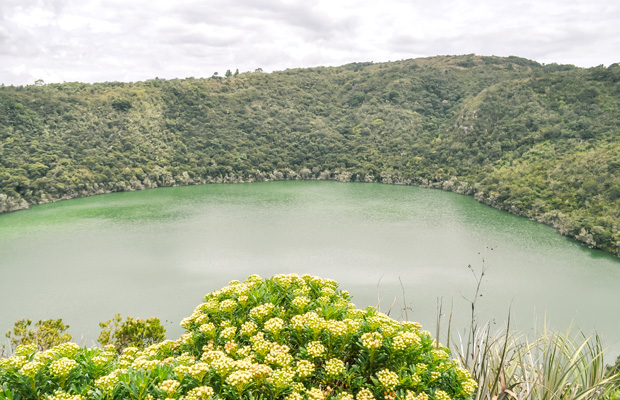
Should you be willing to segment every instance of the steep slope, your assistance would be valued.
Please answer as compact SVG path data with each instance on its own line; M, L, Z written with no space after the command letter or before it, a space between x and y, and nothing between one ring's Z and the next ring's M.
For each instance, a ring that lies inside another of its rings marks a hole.
M267 73L253 72L227 78L161 80L133 83L67 84L0 88L0 213L45 202L106 192L211 182L235 182L274 179L330 179L424 185L471 194L487 204L548 223L590 245L619 255L620 183L615 173L619 166L620 66L579 69L571 66L543 65L519 58L467 56L437 57L379 64L359 63L333 68L322 67Z

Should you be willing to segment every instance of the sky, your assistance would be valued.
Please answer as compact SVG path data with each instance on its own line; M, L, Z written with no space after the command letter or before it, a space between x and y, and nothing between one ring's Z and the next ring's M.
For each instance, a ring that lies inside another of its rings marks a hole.
M543 63L558 63L589 67L620 62L620 0L320 0L39 0L0 0L0 83L7 85L29 85L40 79L46 83L67 82L141 81L158 77L163 79L212 76L216 71L222 76L226 70L253 71L259 68L267 72L290 68L341 65L352 62L382 62L439 55L469 54L524 57Z

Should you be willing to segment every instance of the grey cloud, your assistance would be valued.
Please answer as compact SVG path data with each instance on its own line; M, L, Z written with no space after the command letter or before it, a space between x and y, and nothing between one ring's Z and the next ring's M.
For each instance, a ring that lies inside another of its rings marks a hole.
M189 32L177 32L166 35L165 43L173 45L190 46L224 47L232 46L236 43L240 43L237 36L227 37L217 36L210 36L203 33Z
M261 20L264 25L273 24L283 24L287 26L300 29L314 38L321 38L330 37L334 32L352 31L355 26L353 18L335 18L327 12L318 10L309 6L304 2L297 2L293 4L288 4L278 0L241 0L220 6L202 2L180 5L173 11L187 22L194 24L207 24L244 27L247 19Z
M0 0L0 76L4 83L31 83L37 78L60 80L136 80L160 77L210 76L212 72L235 68L248 71L261 66L265 71L319 65L337 65L355 61L380 61L441 54L517 55L543 62L567 62L586 66L620 61L616 55L620 44L620 2L603 0L522 0L515 2L499 2L495 0L457 0L428 2L423 0L387 0L380 6L369 0L355 0L348 11L340 3L326 4L313 1L255 0L238 0L234 2L146 0L61 0ZM19 12L35 15L41 10L52 14L33 26L22 26L15 17ZM47 72L50 78L35 76Z

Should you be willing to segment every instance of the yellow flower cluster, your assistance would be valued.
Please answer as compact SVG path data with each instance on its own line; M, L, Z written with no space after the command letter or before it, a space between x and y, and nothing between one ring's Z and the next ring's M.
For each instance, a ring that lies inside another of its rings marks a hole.
M271 377L269 378L271 382L276 388L281 389L287 388L292 382L295 374L293 370L287 369L279 369L272 372Z
M199 327L199 331L203 333L209 337L213 337L215 334L216 328L214 324L212 323L204 323L206 324L201 324Z
M24 375L32 378L44 367L44 363L43 363L39 361L34 361L24 364L20 370L20 372Z
M240 333L245 336L251 336L258 330L258 326L253 322L252 321L248 321L244 323L243 323L241 327Z
M273 280L283 287L284 288L288 288L292 283L298 279L298 277L293 275L286 275L278 274L273 277Z
M277 317L274 317L265 322L264 327L265 330L270 332L274 335L277 336L280 331L284 326L284 322L281 318Z
M422 327L422 325L420 323L412 321L402 321L401 324L404 330L412 331L415 332L419 331Z
M107 365L115 358L116 354L115 352L102 352L102 353L92 358L92 361L95 366L100 367Z
M297 297L296 297L292 300L292 304L299 309L303 310L310 302L310 299L305 296L299 296Z
M312 332L319 333L328 323L315 312L307 312L304 317L305 326L314 331Z
M35 344L28 344L24 345L18 345L15 351L15 355L26 356L28 356L34 353L38 350L38 346Z
M345 336L348 332L348 328L346 323L342 321L329 321L331 322L327 324L327 331L333 336L337 338L338 337Z
M449 358L448 353L448 349L444 347L440 347L439 349L434 349L432 350L432 354L435 360L445 360Z
M224 348L225 352L232 355L232 354L236 353L238 347L237 343L233 341L228 341L230 342L225 343Z
M289 347L285 345L281 345L273 344L269 352L265 358L266 363L283 367L290 365L293 361L293 357L289 353Z
M187 372L187 374L188 374L199 381L202 381L203 378L209 370L210 369L210 365L206 363L202 362L198 362L191 366Z
M362 322L361 320L356 320L348 318L343 321L347 326L347 334L352 334L356 332L360 329Z
M28 361L27 357L18 355L19 356L13 356L8 358L7 365L8 365L16 369L19 369L23 367Z
M74 369L78 366L77 362L75 360L67 358L66 356L55 361L50 364L49 368L53 376L60 377L65 377Z
M256 380L260 380L264 379L268 377L272 374L273 370L268 366L264 364L255 363L251 365L250 370Z
M410 377L411 381L414 386L419 384L421 381L421 377L417 374L413 373L415 374L411 374Z
M304 283L299 286L293 290L293 294L298 297L307 295L311 292L311 288L305 284L305 280Z
M119 381L118 375L120 370L116 370L111 373L96 380L95 382L95 386L101 389L105 392L111 392L114 388L114 387Z
M56 354L50 350L45 351L34 354L34 360L36 361L40 361L45 363L54 359L57 358L57 354ZM114 350L114 356L116 356L116 352Z
M365 319L373 329L380 329L385 330L388 326L397 329L400 324L385 314L380 312L378 312L374 315Z
M161 364L156 360L149 360L145 358L141 357L133 361L131 365L134 369L150 370L151 371L158 367Z
M325 364L324 368L327 375L333 378L340 375L344 372L345 368L345 364L340 359L334 358L330 358Z
M378 348L382 345L383 337L380 333L376 332L371 332L367 333L364 333L361 337L361 341L363 346L369 349L374 349Z
M219 297L214 293L212 294L213 298L209 299L204 305L203 310L206 311L210 311L214 312L218 310L219 308L219 300L216 298Z
M193 335L190 333L185 333L187 334L182 334L180 338L179 339L179 343L182 344L187 345L191 345L193 342Z
M384 369L376 373L377 378L383 387L387 389L392 390L399 384L399 378L397 374L387 369Z
M315 367L314 369L314 364L309 361L305 360L301 360L297 362L297 366L296 370L297 376L298 376L303 379L313 374Z
M78 352L80 349L79 345L75 344L76 343L66 342L68 343L63 343L53 347L51 350L55 353L61 356L68 357L70 358L75 356Z
M421 340L419 336L413 332L407 331L403 331L405 332L400 332L394 337L393 342L393 346L394 350L399 351L403 351L412 347L416 347L420 344Z
M348 392L342 392L338 394L337 399L338 400L354 400L354 398L352 394Z
M214 395L214 389L208 386L201 386L190 390L183 399L188 400L207 400Z
M215 359L211 364L217 373L222 376L225 376L231 371L235 368L235 360L227 356L223 356Z
M142 352L144 356L150 358L154 358L158 357L162 353L170 353L179 346L179 342L170 340L165 340L165 341L151 345ZM112 351L114 350L112 347Z
M250 290L255 284L249 284L243 283L245 284L239 284L235 285L234 293L240 298L246 296L246 298Z
M232 312L237 307L237 303L235 300L231 299L227 299L222 301L219 305L219 309L224 312Z
M197 325L201 325L206 324L209 320L209 318L207 314L198 314L193 322Z
M131 346L124 348L122 354L127 356L136 357L140 351L137 347Z
M239 391L245 386L252 382L253 378L253 373L248 370L238 370L233 372L226 378L226 382L230 385L235 386Z
M220 333L220 337L224 338L225 339L230 340L234 339L236 334L237 328L235 327L225 327Z
M470 378L461 383L463 390L465 394L469 395L473 394L476 390L478 386L476 381L475 380Z
M286 397L286 400L302 400L304 399L303 395L300 394L302 393L296 392L294 390L294 392L290 394L290 395Z
M356 400L375 400L375 398L371 391L365 387L358 392L356 396Z
M167 396L172 397L175 392L176 394L176 392L180 385L180 382L176 380L168 379L170 380L165 380L161 382L158 386L158 390L159 389L164 392Z
M435 399L438 400L451 400L450 396L445 391L441 390L437 390L435 393Z
M406 395L404 398L404 400L427 400L430 398L429 397L426 393L422 392L416 395L414 392L407 390Z
M322 400L326 399L324 394L320 389L316 388L311 388L306 392L307 394L308 400Z
M264 332L259 332L249 340L253 341L252 348L258 355L265 356L270 350L272 343L264 339Z
M455 369L456 374L458 379L462 381L464 381L470 378L470 374L469 371L461 367L457 366Z
M188 366L183 365L179 365L175 367L174 366L173 370L178 380L182 380L185 375L190 375L190 367Z
M237 349L235 353L237 356L242 357L249 357L251 353L252 349L252 347L248 345Z
M275 307L272 303L265 303L267 304L262 304L251 309L250 311L250 315L251 317L256 319L261 320L272 313Z
M325 352L325 348L321 342L317 341L313 341L307 344L307 351L310 356L314 358L317 358L322 356Z
M68 393L58 390L51 396L47 396L47 400L83 400L83 397L80 395L72 395Z

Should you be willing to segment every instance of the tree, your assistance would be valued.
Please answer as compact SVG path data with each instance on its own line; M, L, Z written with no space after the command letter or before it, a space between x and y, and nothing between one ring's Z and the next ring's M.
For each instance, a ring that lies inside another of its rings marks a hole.
M116 314L111 320L99 323L102 330L97 340L102 346L112 344L120 354L124 348L132 346L141 349L165 339L165 329L161 324L158 318L151 317L145 320L128 316L124 322L120 314Z
M54 319L40 320L35 323L35 329L31 328L32 320L28 319L22 319L15 322L13 330L7 331L5 335L9 340L12 347L16 347L20 345L35 344L42 350L47 350L59 344L71 341L72 336L65 331L70 327L64 324L61 319L52 320Z
M232 71L231 73L230 69L228 69L225 74L226 78L228 78L232 76Z

